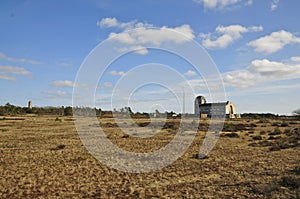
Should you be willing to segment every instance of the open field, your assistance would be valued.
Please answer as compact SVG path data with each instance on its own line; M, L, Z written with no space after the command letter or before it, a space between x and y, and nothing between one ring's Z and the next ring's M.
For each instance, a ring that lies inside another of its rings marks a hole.
M198 152L205 135L206 121L202 121L196 138L184 155L172 164L161 170L155 172L139 174L126 173L109 168L91 156L83 146L80 140L71 117L35 116L26 116L22 117L10 117L0 118L0 198L120 198L259 198L300 198L300 120L251 120L246 119L226 121L218 143L206 159L196 159L195 156ZM167 144L174 136L178 125L177 120L170 119L160 132L152 138L134 138L123 133L114 123L113 119L101 119L100 124L111 141L115 144L129 151L140 152L146 152L157 149ZM142 126L147 123L142 120L137 122Z

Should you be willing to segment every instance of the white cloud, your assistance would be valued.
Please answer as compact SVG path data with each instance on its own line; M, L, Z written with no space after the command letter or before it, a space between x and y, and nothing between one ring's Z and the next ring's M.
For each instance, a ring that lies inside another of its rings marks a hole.
M64 67L68 67L72 66L72 64L68 62L60 62L56 64L59 66Z
M216 48L224 48L228 46L230 44L242 37L242 33L253 32L262 31L264 27L260 26L256 26L246 27L239 25L231 25L229 26L218 26L215 31L215 33L211 33L207 34L200 33L200 38L202 38L202 45L207 48L211 49Z
M116 50L121 51L135 50L138 49L135 53L143 55L149 53L145 45L154 45L158 47L162 45L165 42L173 42L179 44L187 42L193 39L195 36L192 29L189 25L185 24L180 26L174 27L170 27L164 26L156 28L151 24L138 22L137 20L133 20L129 22L120 22L115 18L104 18L97 22L97 25L103 28L107 28L116 27L124 30L118 33L112 31L107 38L111 41L119 42L128 46Z
M189 70L185 73L183 74L186 76L191 76L189 77L196 76L197 75L195 71Z
M20 75L29 75L32 73L30 72L25 69L20 67L8 66L1 66L0 64L0 68L1 72L8 73L10 73Z
M102 28L110 28L114 27L127 29L132 28L136 25L137 25L137 21L135 20L128 22L124 23L120 22L115 18L104 18L99 21L97 21L97 25L101 27Z
M71 81L67 80L62 80L58 81L55 81L50 83L51 86L56 87L73 87L74 85L75 84Z
M253 47L257 52L274 53L280 50L285 46L291 44L300 44L300 38L298 37L297 37L291 33L284 30L279 30L281 31L271 33L270 35L265 36L253 41L251 41L248 45Z
M110 82L105 82L101 85L104 87L112 87L114 85Z
M13 77L12 77L5 73L0 73L0 79L5 80L11 81L15 81L17 79Z
M260 82L265 82L283 80L291 79L300 78L300 66L299 57L292 57L290 60L293 62L283 62L271 61L267 59L257 60L252 61L250 65L244 70L228 72L223 75L223 79L225 83L230 86L237 87L247 87L256 84Z
M160 46L163 42L167 42L184 43L193 39L194 37L193 31L189 25L186 24L184 25L173 28L171 28L164 26L160 28L156 29L148 29L148 28L141 25L140 27L131 31L126 31L119 33L110 33L109 38L110 39L114 41L117 41L126 44L133 45L137 45L152 44L156 46ZM178 35L178 33L179 33L185 36Z
M249 65L248 70L255 73L259 73L260 75L265 77L271 80L286 79L300 78L300 63L287 63L283 62L269 61L268 59L265 59L261 60L256 60L252 61L250 67Z
M201 4L203 4L204 7L210 9L221 9L230 6L235 5L240 3L244 3L246 5L252 5L253 1L254 0L192 0L195 2Z
M256 82L256 76L247 70L242 70L238 71L234 71L227 73L223 74L223 80L226 86L227 85L235 87L242 87L242 88L250 86L255 84Z
M273 11L277 9L279 2L279 0L272 0L271 3L271 11Z
M300 62L300 56L294 56L296 57L291 57L291 61L296 62Z
M4 66L0 65L0 79L13 81L17 79L16 78L11 76L12 75L17 75L28 76L32 74L32 73L24 68L20 67L10 66Z
M113 70L109 72L110 75L115 76L123 76L125 73L123 71L119 71Z
M43 91L43 92L46 96L44 97L52 99L63 98L70 98L71 96L71 94L64 91Z
M147 48L146 48L142 46L129 46L129 47L117 49L118 51L123 52L130 51L134 51L135 55L136 54L144 55L148 53L148 52Z
M0 59L3 59L10 62L14 62L25 63L36 65L36 64L40 64L40 62L35 60L33 60L22 58L16 58L8 56L1 52L0 53Z

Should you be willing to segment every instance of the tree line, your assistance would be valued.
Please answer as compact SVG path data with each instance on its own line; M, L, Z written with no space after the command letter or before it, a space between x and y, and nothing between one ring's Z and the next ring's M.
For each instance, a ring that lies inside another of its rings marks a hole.
M69 116L73 115L73 111L76 111L76 115L80 114L84 115L92 113L101 117L126 116L142 118L141 117L149 118L151 114L143 112L143 113L138 112L134 113L130 107L126 107L119 109L121 110L114 109L110 111L101 110L101 108L79 107L72 108L71 106L51 107L52 106L44 107L32 107L32 108L16 106L9 103L4 104L6 105L0 105L0 116L13 115L23 115L27 114L48 115L54 115ZM264 118L275 119L280 117L284 117L286 116L281 116L277 114L267 113L245 113L241 114L242 118L250 118L257 119ZM171 111L171 112L160 113L157 109L154 114L161 117L164 116L170 117L174 116L175 112ZM295 117L300 117L300 108L292 112ZM182 115L178 114L178 118Z

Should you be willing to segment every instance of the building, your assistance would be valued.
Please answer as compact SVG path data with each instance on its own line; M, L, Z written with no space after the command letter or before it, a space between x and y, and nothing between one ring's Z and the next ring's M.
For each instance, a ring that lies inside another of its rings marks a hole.
M233 103L229 101L225 102L213 103L207 103L205 97L203 96L197 96L195 99L195 103L194 107L195 115L199 115L201 119L202 118L211 117L212 115L218 117L234 118L240 118L240 115L236 113L236 107Z

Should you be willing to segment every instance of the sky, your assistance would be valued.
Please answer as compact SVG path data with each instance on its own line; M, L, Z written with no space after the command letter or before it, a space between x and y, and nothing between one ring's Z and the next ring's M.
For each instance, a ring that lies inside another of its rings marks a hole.
M29 100L33 101L33 106L70 106L74 98L73 89L84 86L76 81L86 63L91 58L90 54L100 48L108 40L111 45L106 49L98 50L98 58L95 62L100 67L92 69L90 75L97 77L97 86L93 89L95 106L104 109L119 108L130 105L134 111L151 112L157 109L161 111L176 111L193 112L193 101L196 95L202 95L215 102L210 96L214 90L207 85L207 80L212 77L205 76L205 70L210 70L206 64L194 66L182 57L160 49L173 44L178 50L182 49L191 54L195 52L185 44L196 42L214 64L224 87L225 100L232 101L237 107L237 113L259 113L292 114L293 110L300 108L300 38L299 13L300 1L294 0L287 1L279 0L187 0L183 1L165 0L133 0L129 1L103 0L98 1L88 0L60 1L56 0L17 0L15 1L0 1L0 90L0 105L8 103L26 107ZM111 49L119 53L120 57L106 66L100 64ZM183 84L188 84L194 92L189 93ZM143 84L142 80L147 81L153 80L153 84ZM125 90L130 90L129 96L123 96ZM185 101L184 107L180 99ZM159 83L161 80L165 85Z

